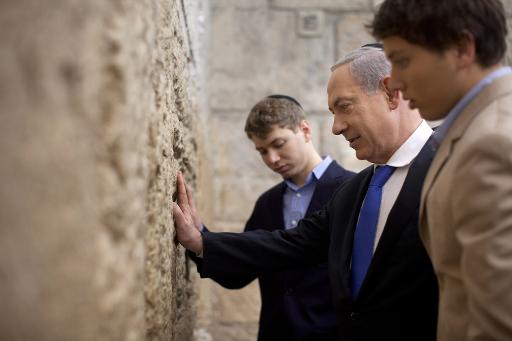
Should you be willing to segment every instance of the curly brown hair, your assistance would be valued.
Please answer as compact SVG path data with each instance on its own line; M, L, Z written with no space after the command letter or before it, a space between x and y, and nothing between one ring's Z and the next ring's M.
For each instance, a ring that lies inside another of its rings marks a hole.
M393 36L397 36L413 44L420 45L432 51L442 52L460 42L462 37L469 33L474 37L477 62L483 67L489 67L501 61L506 51L506 42L507 28L504 7L500 0L385 0L378 10L372 22L368 27L374 37L380 40Z
M245 131L249 138L255 137L264 138L271 131L273 126L277 126L281 128L287 128L296 132L299 126L301 121L305 119L305 113L298 101L289 96L283 95L271 95L260 100L251 110L246 120Z

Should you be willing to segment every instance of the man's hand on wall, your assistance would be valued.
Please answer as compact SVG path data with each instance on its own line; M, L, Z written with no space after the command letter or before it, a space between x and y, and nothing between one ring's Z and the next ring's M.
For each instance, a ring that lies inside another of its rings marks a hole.
M202 254L203 246L202 237L200 232L201 224L201 220L197 212L195 205L193 201L192 194L183 177L182 173L178 170L177 177L177 203L173 202L172 207L173 217L179 243L183 245L185 248L198 254Z

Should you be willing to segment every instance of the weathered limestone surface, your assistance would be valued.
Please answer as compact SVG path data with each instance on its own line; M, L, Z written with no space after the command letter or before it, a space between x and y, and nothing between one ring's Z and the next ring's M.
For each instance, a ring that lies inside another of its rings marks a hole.
M313 0L315 1L307 0L270 0L271 6L279 8L285 8L294 10L300 8L317 8L329 10L333 11L336 10L342 10L346 11L355 10L370 10L370 6L371 2L370 0Z
M195 320L193 282L195 275L189 272L182 248L175 245L172 219L169 208L172 200L176 170L182 169L191 183L202 182L198 158L204 156L202 131L196 121L198 103L190 93L192 89L189 71L194 68L181 1L167 0L137 1L7 0L0 3L0 146L2 156L0 172L0 340L191 340Z

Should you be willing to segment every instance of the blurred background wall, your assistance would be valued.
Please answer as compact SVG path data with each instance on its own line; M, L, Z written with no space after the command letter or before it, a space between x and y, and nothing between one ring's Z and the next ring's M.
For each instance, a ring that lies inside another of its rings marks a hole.
M346 168L358 171L367 164L357 160L343 137L335 136L331 133L332 116L328 110L326 88L331 66L339 58L352 49L374 41L362 26L371 20L376 4L370 0L231 0L211 0L207 85L209 93L208 101L211 114L209 126L213 173L213 193L214 203L212 220L206 224L216 231L242 231L258 195L282 179L267 168L244 133L245 120L252 106L264 96L277 93L293 96L301 103L312 126L314 144L321 153L330 155ZM205 320L210 322L208 329L216 340L255 340L258 326L260 303L258 282L254 282L242 290L231 291L210 283L213 298L218 301L215 305L215 314Z
M0 340L256 340L259 305L257 282L239 291L228 291L208 280L199 280L194 265L185 260L183 248L175 245L173 225L169 207L175 193L175 171L181 169L194 188L204 222L213 231L241 231L258 195L281 179L266 168L242 130L250 107L263 97L275 93L291 95L301 102L313 127L315 147L354 171L367 165L357 160L343 138L331 135L331 114L327 111L326 88L330 66L347 51L373 40L362 26L372 19L378 0L46 0L2 0L0 6L0 271ZM509 17L512 13L512 0L505 0Z
M213 171L213 220L205 222L214 231L241 231L252 210L254 202L260 194L281 179L266 168L243 129L246 117L253 105L264 96L279 93L294 96L303 106L313 129L313 139L316 147L323 154L329 154L346 168L357 171L365 167L366 163L359 161L342 136L334 136L331 132L332 117L327 108L326 86L330 73L329 67L347 52L366 43L375 42L363 26L371 21L380 0L211 0L207 83L209 107L211 115L208 127L211 142L209 146ZM255 340L260 307L259 288L256 281L244 289L231 291L203 279L202 285L209 285L215 309L205 321L209 321L208 330L216 340ZM504 0L508 15L512 15L512 0ZM509 48L507 64L512 60Z

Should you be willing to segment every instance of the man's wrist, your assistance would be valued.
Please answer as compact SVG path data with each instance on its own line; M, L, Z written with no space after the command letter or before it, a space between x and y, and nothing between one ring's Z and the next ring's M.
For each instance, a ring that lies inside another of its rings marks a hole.
M200 232L199 235L197 246L193 252L195 252L196 255L201 258L203 257L203 233Z

